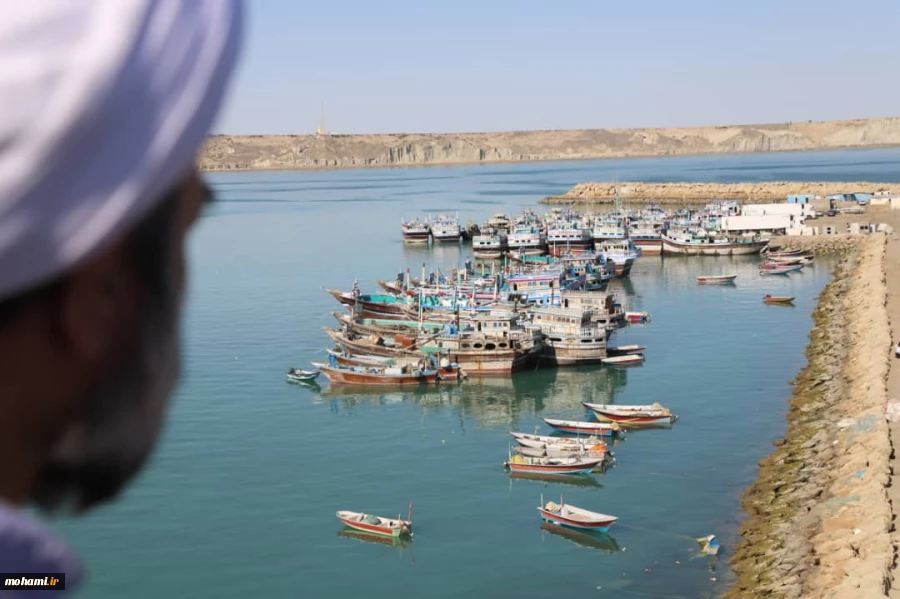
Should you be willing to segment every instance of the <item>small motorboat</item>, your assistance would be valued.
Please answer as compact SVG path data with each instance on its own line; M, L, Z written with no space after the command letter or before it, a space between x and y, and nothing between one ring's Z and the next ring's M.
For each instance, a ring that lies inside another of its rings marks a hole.
M402 520L399 515L394 519L370 515L365 513L349 511L338 511L336 514L339 520L349 527L363 532L391 537L412 536L412 504L409 505L408 519Z
M621 427L617 424L613 422L592 422L572 421L544 418L544 422L558 431L576 434L582 434L604 436L611 436L622 432Z
M557 449L551 448L543 449L520 446L514 448L515 452L523 456L535 458L601 458L600 468L603 469L608 466L614 465L615 461L605 444L598 444L595 449L589 448L586 450Z
M544 504L542 496L541 505L537 508L544 520L560 525L579 529L606 532L617 521L618 517L608 515L565 504L561 496L560 503L550 502Z
M629 355L625 355L603 358L600 360L602 364L609 366L621 367L636 366L644 362L645 360L644 356L631 354Z
M300 369L290 368L286 372L286 377L288 382L297 383L313 383L320 373L318 370L310 371Z
M592 457L569 457L565 458L529 457L518 454L510 456L508 461L503 466L514 472L521 472L541 474L589 475L596 468L602 465L604 458Z
M629 355L637 355L642 354L646 351L646 347L644 346L633 344L634 345L611 346L607 346L607 353L609 357L615 357Z
M795 298L794 297L780 296L773 296L768 294L763 297L764 303L771 304L788 304L793 302Z
M649 313L645 312L625 312L625 317L628 322L632 324L642 324L650 321L650 317Z
M329 366L323 363L311 363L326 375L325 376L334 384L363 385L412 386L435 384L442 380L437 370L424 370L411 366L392 367L338 366Z
M734 282L737 276L736 273L732 275L725 275L703 276L697 276L697 282L701 284L725 284Z
M627 405L597 404L584 402L583 405L592 412L599 421L615 423L625 427L670 425L678 418L670 410L658 403L650 405Z

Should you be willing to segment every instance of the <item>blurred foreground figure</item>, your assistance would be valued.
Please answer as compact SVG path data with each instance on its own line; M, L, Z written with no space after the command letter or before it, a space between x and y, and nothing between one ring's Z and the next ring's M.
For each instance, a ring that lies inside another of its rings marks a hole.
M141 468L152 451L179 375L179 318L185 282L185 239L209 194L196 172L193 163L218 111L240 48L242 10L239 0L21 0L4 6L0 27L0 424L0 573L66 573L66 592L48 591L54 597L66 596L82 578L78 560L41 524L21 511L30 504L50 512L69 509L79 513L115 497ZM0 597L19 593L0 590Z

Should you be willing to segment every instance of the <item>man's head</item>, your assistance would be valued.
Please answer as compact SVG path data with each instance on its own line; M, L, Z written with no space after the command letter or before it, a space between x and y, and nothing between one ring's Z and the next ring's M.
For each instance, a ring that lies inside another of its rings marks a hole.
M47 509L69 506L82 510L115 496L143 465L156 441L179 371L179 318L185 283L185 239L210 194L193 167L193 160L213 120L235 62L241 29L238 0L94 0L82 3L35 0L0 24L0 417L13 431L0 438L0 465L8 476L0 484L0 498L20 504L30 500Z

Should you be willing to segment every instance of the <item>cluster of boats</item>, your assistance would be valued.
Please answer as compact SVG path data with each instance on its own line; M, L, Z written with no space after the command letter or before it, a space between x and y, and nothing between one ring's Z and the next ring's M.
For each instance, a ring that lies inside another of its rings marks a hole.
M563 481L577 477L590 477L594 471L604 470L614 464L614 458L604 437L623 436L628 428L669 427L678 419L676 415L660 404L644 405L619 405L584 403L585 408L595 417L593 421L568 421L545 418L544 421L557 432L553 435L542 435L511 431L510 433L517 445L504 465L514 477L553 481ZM606 533L614 523L618 521L618 517L567 504L561 496L559 502L544 502L543 495L537 508L541 520L554 525L586 532ZM406 519L377 516L355 511L337 511L337 517L345 526L362 534L390 538L412 538L412 502Z
M584 214L568 208L555 208L543 215L527 209L515 218L503 213L495 214L481 225L460 226L458 215L440 215L436 218L401 220L401 229L404 241L410 243L457 241L471 238L474 257L483 260L498 260L504 257L517 261L548 255L553 256L591 252L603 255L619 264L648 254L715 255L737 255L758 253L767 247L768 241L754 236L748 237L728 234L721 231L722 218L740 213L740 204L735 201L714 202L700 209L664 210L658 206L650 205L640 210L624 209L617 200L614 211Z
M356 283L351 291L327 290L348 311L332 313L338 326L324 328L336 347L328 352L328 362L316 362L312 364L333 383L360 385L426 385L459 380L470 375L508 374L531 368L599 364L615 367L637 366L644 361L645 347L637 345L611 346L607 340L621 327L650 320L645 312L626 312L616 296L597 289L586 290L581 286L573 286L565 271L548 271L475 278L468 269L449 278L442 275L413 280L408 273L394 282L380 281L384 294L363 294ZM311 371L288 371L290 382L301 382Z

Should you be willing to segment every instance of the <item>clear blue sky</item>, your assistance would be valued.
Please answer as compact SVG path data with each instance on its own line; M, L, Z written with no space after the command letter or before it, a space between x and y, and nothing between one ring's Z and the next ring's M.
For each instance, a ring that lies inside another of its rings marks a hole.
M248 33L242 63L216 131L230 133L312 133L316 128L324 101L327 129L341 133L400 132L439 132L761 123L900 115L900 0L544 0L414 0L362 1L248 0Z

